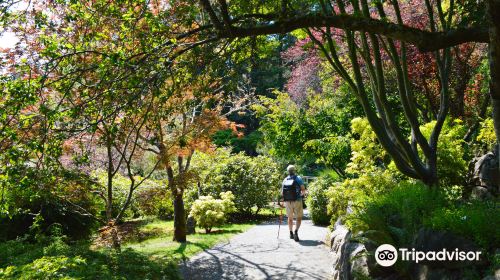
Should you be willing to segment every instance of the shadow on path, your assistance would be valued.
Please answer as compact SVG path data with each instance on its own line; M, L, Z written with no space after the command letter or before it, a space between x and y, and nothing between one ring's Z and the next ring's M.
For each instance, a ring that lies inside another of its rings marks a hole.
M183 262L180 266L180 270L185 279L198 279L202 280L223 279L311 279L315 280L324 279L329 279L331 274L331 256L324 242L327 232L326 228L312 225L311 220L305 220L299 231L301 237L306 238L298 242L289 239L288 235L283 236L284 231L288 232L286 222L281 226L282 236L277 240L278 221L274 219L253 227L247 231L232 238L228 243L220 244L197 255L190 259Z
M182 268L185 279L198 279L202 280L223 279L258 279L253 276L256 273L249 274L246 272L247 268L259 271L259 279L325 279L324 276L311 272L305 271L291 264L284 266L280 266L269 264L264 264L255 262L244 257L239 254L229 252L222 249L209 249L204 252L210 256L190 262L188 267L185 266Z

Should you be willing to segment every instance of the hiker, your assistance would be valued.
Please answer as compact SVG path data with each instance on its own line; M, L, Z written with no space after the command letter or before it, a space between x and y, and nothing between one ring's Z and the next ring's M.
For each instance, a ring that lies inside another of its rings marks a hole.
M290 239L294 239L295 241L299 241L298 232L301 224L303 213L303 207L302 200L306 190L302 178L296 174L296 167L290 164L287 168L288 176L283 180L281 194L286 208L286 212L288 219L288 225L290 233ZM295 233L293 230L293 220L294 216L296 219Z

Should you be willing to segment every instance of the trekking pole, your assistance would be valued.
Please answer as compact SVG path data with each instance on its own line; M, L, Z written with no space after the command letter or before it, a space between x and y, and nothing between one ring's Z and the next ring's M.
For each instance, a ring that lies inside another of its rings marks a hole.
M283 208L282 208L280 203L278 198L278 205L280 208L279 224L278 233L277 237L279 240L280 228L282 221L282 214Z

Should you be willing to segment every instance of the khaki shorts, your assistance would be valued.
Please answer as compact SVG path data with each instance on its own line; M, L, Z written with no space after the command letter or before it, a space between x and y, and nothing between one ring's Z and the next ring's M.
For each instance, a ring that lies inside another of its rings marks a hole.
M302 218L303 216L303 207L302 200L298 200L296 201L285 201L286 213L288 217L293 219L294 217L297 218Z

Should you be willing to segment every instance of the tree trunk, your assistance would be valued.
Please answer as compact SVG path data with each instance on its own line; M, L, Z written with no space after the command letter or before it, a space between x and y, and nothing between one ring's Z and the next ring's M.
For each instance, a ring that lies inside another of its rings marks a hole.
M179 242L186 242L187 229L186 226L186 218L184 205L183 201L183 197L182 193L179 193L175 195L174 200L174 236L173 240Z
M106 145L107 153L107 192L106 211L106 215L107 221L108 223L112 221L113 215L113 177L114 167L113 162L112 147L112 143L110 137L108 136Z
M490 39L489 48L490 76L491 74L490 83L490 93L493 111L493 117L495 133L497 138L497 147L499 150L496 155L499 156L500 152L500 145L498 145L500 140L500 0L488 0L488 14L490 21L489 35ZM500 160L499 162L499 170L500 168ZM498 186L500 182L496 182Z
M109 223L111 232L112 241L112 245L115 250L119 252L121 252L121 244L120 239L118 235L118 231L117 224L113 222L111 223Z

